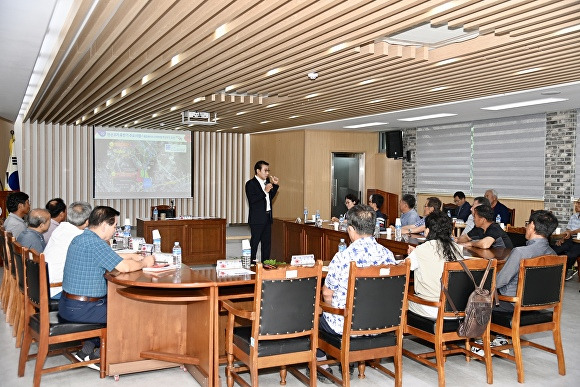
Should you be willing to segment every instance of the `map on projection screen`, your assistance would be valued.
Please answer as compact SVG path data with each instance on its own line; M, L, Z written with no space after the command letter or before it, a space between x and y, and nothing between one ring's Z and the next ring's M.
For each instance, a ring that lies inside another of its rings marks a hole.
M94 199L136 199L159 198L191 198L191 166L192 162L191 147L191 132L175 130L146 130L103 128L94 127L93 134Z

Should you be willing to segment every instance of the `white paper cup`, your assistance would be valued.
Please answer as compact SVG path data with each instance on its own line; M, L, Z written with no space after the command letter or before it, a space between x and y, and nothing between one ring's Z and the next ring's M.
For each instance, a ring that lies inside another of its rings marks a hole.
M316 221L316 215L312 215L312 221Z
M557 227L555 231L555 234L561 234L561 228L559 227Z
M334 230L337 231L339 230L339 222L335 222L333 223L334 227Z
M576 237L576 239L580 239L580 233L578 233Z
M387 227L386 230L386 235L389 239L390 238L392 233L392 229L389 227Z

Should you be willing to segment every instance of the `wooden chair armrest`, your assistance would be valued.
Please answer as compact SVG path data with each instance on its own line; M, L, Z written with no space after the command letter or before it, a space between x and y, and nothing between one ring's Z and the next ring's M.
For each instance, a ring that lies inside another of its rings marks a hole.
M51 288L60 287L62 286L62 282L57 282L55 283L50 283L50 286Z
M333 314L342 315L344 316L345 314L345 309L341 308L336 308L325 302L321 301L320 304L322 311Z
M421 298L415 294L413 294L409 293L407 299L416 303L428 306L438 307L440 306L440 302L429 301Z
M235 304L233 303L229 300L224 300L220 301L222 307L230 313L236 316L246 319L250 320L254 320L255 319L255 315L254 311L249 311L236 308Z
M497 298L502 301L512 302L516 302L518 301L518 297L512 296L501 295L497 295Z

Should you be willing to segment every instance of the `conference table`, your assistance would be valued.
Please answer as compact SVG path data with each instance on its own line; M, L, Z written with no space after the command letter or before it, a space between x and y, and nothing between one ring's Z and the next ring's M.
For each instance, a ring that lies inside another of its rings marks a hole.
M227 299L251 305L253 297L255 275L218 277L215 265L191 266L183 265L179 270L153 273L136 272L128 273L111 272L104 275L108 282L108 299L106 375L117 378L123 374L181 366L192 375L201 386L220 386L219 365L225 362L225 313L219 309L219 301ZM467 257L497 258L501 262L509 255L510 249L481 249L464 247L463 255ZM423 243L420 236L408 236L404 239L382 238L381 244L393 246L400 252L408 250L408 246Z

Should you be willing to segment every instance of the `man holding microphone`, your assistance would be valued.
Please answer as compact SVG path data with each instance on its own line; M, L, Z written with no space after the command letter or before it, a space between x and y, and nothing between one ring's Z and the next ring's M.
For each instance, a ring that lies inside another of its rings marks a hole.
M271 225L273 221L272 210L272 201L277 192L279 179L274 176L270 177L270 172L269 165L266 161L260 160L254 165L255 176L246 182L245 189L246 194L249 205L249 216L248 221L251 231L251 238L250 242L251 248L251 258L252 262L256 262L257 246L261 243L261 260L264 261L270 258L271 242Z

